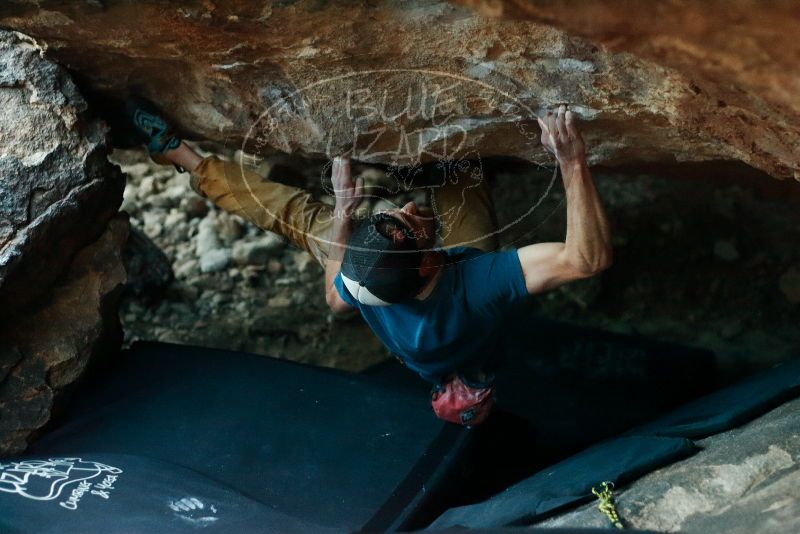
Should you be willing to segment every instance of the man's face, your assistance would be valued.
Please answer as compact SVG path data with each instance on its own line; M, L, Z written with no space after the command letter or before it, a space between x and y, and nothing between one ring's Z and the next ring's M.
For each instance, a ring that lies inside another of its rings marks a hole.
M427 249L433 247L435 243L435 216L433 211L430 207L424 206L418 206L413 201L408 203L401 208L397 208L384 212L387 214L397 218L410 228L412 232L417 239L417 249Z

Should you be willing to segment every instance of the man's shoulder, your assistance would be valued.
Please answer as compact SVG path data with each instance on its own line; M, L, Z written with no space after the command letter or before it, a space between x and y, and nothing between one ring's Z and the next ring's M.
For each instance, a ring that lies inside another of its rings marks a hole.
M507 256L512 254L516 254L516 249L501 250L495 251L487 251L471 247L454 247L442 250L446 257L448 264L464 266L475 264L475 262L469 262L466 260L478 260L483 259L484 261L491 262L496 260L503 256Z

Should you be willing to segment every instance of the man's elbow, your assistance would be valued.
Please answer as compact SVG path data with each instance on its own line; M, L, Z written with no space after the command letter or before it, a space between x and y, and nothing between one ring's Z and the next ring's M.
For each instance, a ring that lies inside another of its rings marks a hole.
M592 266L592 276L599 274L601 272L606 270L612 266L613 262L613 254L610 249L602 254Z
M610 250L605 252L590 260L582 260L573 264L573 268L576 278L589 278L597 275L609 268L610 268L613 263L613 255Z
M326 293L326 302L330 310L335 314L342 314L347 312L353 309L337 295L330 293Z

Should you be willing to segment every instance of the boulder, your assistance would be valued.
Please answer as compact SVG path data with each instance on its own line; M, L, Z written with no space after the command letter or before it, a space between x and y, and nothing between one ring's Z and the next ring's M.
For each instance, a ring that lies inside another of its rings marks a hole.
M49 420L55 399L79 377L93 355L118 348L121 339L117 310L118 291L126 279L120 252L128 233L127 217L113 218L121 202L124 183L122 172L107 160L106 126L88 113L87 104L64 69L45 57L43 47L33 38L0 29L0 317L0 455L20 453L31 436Z
M800 400L793 400L742 427L698 441L701 451L691 458L654 472L615 492L615 500L620 515L626 527L661 532L694 532L708 534L749 534L755 532L763 534L781 534L800 531L800 495L797 490L800 485ZM600 528L608 525L607 519L596 508L596 504L588 504L576 510L555 517L537 525L545 527Z
M126 290L135 296L159 295L170 283L175 278L170 261L164 252L141 231L132 226L124 251L123 257L127 278Z
M119 169L107 161L106 127L88 115L86 103L65 71L44 56L44 48L32 38L13 32L0 30L0 316L14 316L25 306L42 296L70 262L77 251L98 238L120 205L124 181Z
M0 25L25 32L48 44L48 53L76 73L86 88L111 107L134 91L155 100L186 134L259 153L276 150L321 158L349 151L357 160L409 166L422 161L476 159L492 156L511 156L542 163L552 162L539 145L535 114L565 102L585 121L584 130L591 149L590 163L609 165L717 160L741 161L775 176L800 178L797 43L792 39L798 16L791 0L766 3L750 0L708 2L664 1L625 3L598 0L586 2L476 0L464 2L482 10L435 0L319 2L216 0L74 2L10 0L0 6Z
M128 234L127 218L121 217L112 220L98 240L78 252L64 274L36 308L4 321L0 328L0 455L18 454L23 451L32 435L50 419L54 403L81 374L93 357L116 352L122 340L118 314L118 298L126 278L122 260L122 249Z
M742 160L775 176L791 176L800 181L798 134L800 130L800 43L795 37L800 15L796 0L706 0L699 2L688 0L621 2L614 0L547 0L532 2L524 0L455 0L454 3L472 7L485 16L517 21L525 20L560 28L572 35L585 37L614 53L628 53L681 74L694 93L681 110L685 128L705 131L723 143L738 147ZM755 163L766 151L775 154L782 163L766 166ZM760 129L764 135L751 137L745 132Z

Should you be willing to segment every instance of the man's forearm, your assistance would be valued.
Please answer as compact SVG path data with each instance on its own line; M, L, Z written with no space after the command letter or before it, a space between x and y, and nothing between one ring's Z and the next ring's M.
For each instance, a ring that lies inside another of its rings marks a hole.
M333 212L334 218L331 245L325 265L325 293L326 301L333 312L342 312L347 310L351 307L342 299L334 285L334 281L341 267L346 245L351 235L353 228L351 217L362 200L364 183L363 178L352 181L350 162L349 158L336 157L332 164L331 181L336 200Z
M352 232L353 222L347 217L341 217L337 216L334 221L330 250L325 265L325 270L326 290L332 287L334 279L340 270L345 250L346 244Z
M564 253L568 262L587 274L599 272L610 265L612 256L610 225L584 158L579 160L561 165L566 192L567 204L567 228Z

